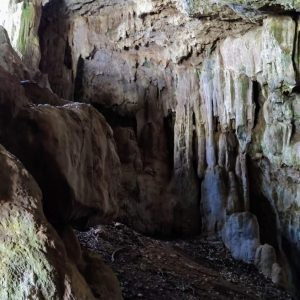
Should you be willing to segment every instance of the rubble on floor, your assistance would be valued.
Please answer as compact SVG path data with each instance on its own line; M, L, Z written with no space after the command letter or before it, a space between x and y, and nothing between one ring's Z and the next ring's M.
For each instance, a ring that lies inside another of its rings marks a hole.
M284 300L293 299L289 294L275 286L256 270L255 266L235 261L220 241L201 237L196 237L187 239L159 240L141 235L122 224L116 222L115 224L95 227L86 232L76 232L82 247L99 253L113 269L117 275L121 283L124 299L190 300L203 299L280 299Z

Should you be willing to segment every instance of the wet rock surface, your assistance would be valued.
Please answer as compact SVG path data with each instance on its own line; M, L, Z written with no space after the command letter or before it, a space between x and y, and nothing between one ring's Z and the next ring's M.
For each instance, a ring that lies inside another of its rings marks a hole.
M288 293L274 286L272 282L259 273L254 266L235 261L220 240L200 237L185 239L176 239L172 241L164 241L143 236L119 223L96 227L84 232L75 232L83 248L101 254L107 264L113 268L121 283L124 299L144 299L148 300L157 299L163 300L172 299L185 300L208 299L279 299L285 300L293 299Z

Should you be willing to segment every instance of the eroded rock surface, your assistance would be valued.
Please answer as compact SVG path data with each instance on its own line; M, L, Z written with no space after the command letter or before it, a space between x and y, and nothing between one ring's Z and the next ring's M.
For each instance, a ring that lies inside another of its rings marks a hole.
M13 153L19 156L37 180L41 188L18 160L1 146L0 155L1 174L0 195L1 200L0 229L1 233L0 294L1 299L110 299L122 299L121 291L117 279L111 269L102 263L101 258L87 254L82 254L80 246L72 230L71 225L81 228L111 220L118 214L119 205L116 199L119 185L120 163L116 151L111 129L102 115L89 105L74 103L70 104L53 93L47 88L32 80L23 81L24 77L32 75L32 71L22 72L27 69L10 45L6 32L1 27L1 35L0 45L4 45L11 55L0 60L0 110L1 114L0 139Z
M45 212L50 221L58 226L74 222L74 223L84 227L101 221L112 220L118 213L118 207L117 195L119 187L120 166L119 159L116 152L111 130L102 116L90 106L83 104L68 104L63 106L52 107L48 105L32 106L21 111L3 132L2 137L3 143L21 159L37 180L44 193L44 206ZM14 132L18 132L13 139L10 138Z
M16 90L27 105L7 106L15 112L0 138L11 151L17 154L36 178L45 194L45 212L56 225L68 223L84 226L115 216L140 231L152 234L190 234L202 231L204 235L221 237L236 258L249 263L255 261L261 272L278 284L292 287L292 277L296 283L300 279L299 252L299 167L299 1L268 0L254 1L203 1L163 0L127 1L123 0L105 1L33 1L8 2L2 15L14 13L9 24L4 22L15 47L22 57L22 62L35 78L44 78L37 88L30 82L23 91ZM7 44L7 35L0 34L3 49L15 60L15 54ZM104 115L112 130L95 110L86 104L65 103L61 98L91 104ZM15 67L0 59L1 65L7 72L21 73ZM29 102L55 105L28 106ZM49 77L50 87L44 76L39 73L38 68ZM52 186L46 178L56 178ZM38 100L45 91L46 100ZM19 133L13 141L11 137L15 132ZM92 175L95 168L97 176Z
M223 231L223 239L226 246L231 252L235 259L244 261L248 263L253 263L256 255L256 251L260 243L259 228L258 222L255 216L249 213L237 213L231 215L226 222Z
M120 164L112 135L112 131L101 114L87 104L66 104L61 100L61 106L35 105L26 97L26 89L22 88L16 78L0 68L0 75L4 84L1 87L1 112L3 112L1 134L1 141L9 150L20 158L37 180L44 194L44 208L47 216L54 225L63 226L71 222L78 223L78 226L87 226L88 222L95 223L107 220L112 220L118 213L119 205L116 197L119 190ZM58 97L53 94L53 99L59 101Z
M0 146L0 160L1 170L0 174L1 182L0 195L1 199L0 208L0 239L1 243L0 250L1 259L0 268L0 299L94 299L90 289L85 281L71 261L68 258L63 243L60 239L55 231L47 221L43 213L41 200L42 194L38 186L32 177L17 159Z
M224 227L233 214L256 213L263 243L270 243L275 250L278 264L289 270L281 237L282 233L292 248L298 250L297 224L297 184L289 183L291 192L289 200L283 200L281 191L288 186L283 182L262 179L260 193L273 208L274 216L270 222L265 222L257 208L259 204L250 178L253 170L249 170L249 162L266 177L279 176L283 164L292 173L297 171L298 152L297 133L298 37L298 20L295 15L299 9L298 1L129 1L115 1L109 4L104 1L76 4L67 1L64 5L49 4L44 7L41 27L42 71L48 73L51 85L58 94L68 98L73 97L92 104L103 113L114 129L122 165L122 196L126 201L123 207L123 219L143 232L194 232L200 229L201 220L203 233L221 235ZM269 239L264 233L274 227L277 234ZM254 260L257 242L251 251L251 261ZM248 261L247 250L241 257ZM268 168L265 159L271 163Z

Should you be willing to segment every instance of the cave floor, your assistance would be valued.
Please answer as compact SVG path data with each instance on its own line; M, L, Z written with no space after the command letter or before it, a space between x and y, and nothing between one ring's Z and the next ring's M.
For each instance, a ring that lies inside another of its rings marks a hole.
M112 225L100 226L93 228L86 232L76 232L82 247L88 249L101 255L107 264L111 266L119 278L123 293L124 299L171 300L218 299L293 299L286 292L277 288L269 281L264 278L253 266L234 261L221 242L217 240L209 240L202 237L196 237L184 240L180 239L169 241L156 240L139 234L122 224L117 223Z

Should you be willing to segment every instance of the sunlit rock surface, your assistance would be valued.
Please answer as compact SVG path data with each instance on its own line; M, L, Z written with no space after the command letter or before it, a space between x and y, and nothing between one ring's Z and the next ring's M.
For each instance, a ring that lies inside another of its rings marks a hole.
M54 229L49 225L43 213L41 200L42 196L40 189L34 180L17 159L0 146L0 160L1 170L0 174L1 182L0 195L1 199L0 210L0 240L1 244L0 249L1 260L0 267L0 299L94 299L90 289L87 284L74 265L67 257L64 246Z
M38 34L38 30L40 21L42 4L47 1L37 0L29 1L7 0L3 0L0 5L0 25L5 27L12 44L18 52L25 63L33 70L37 70L39 65L40 57L40 50Z

